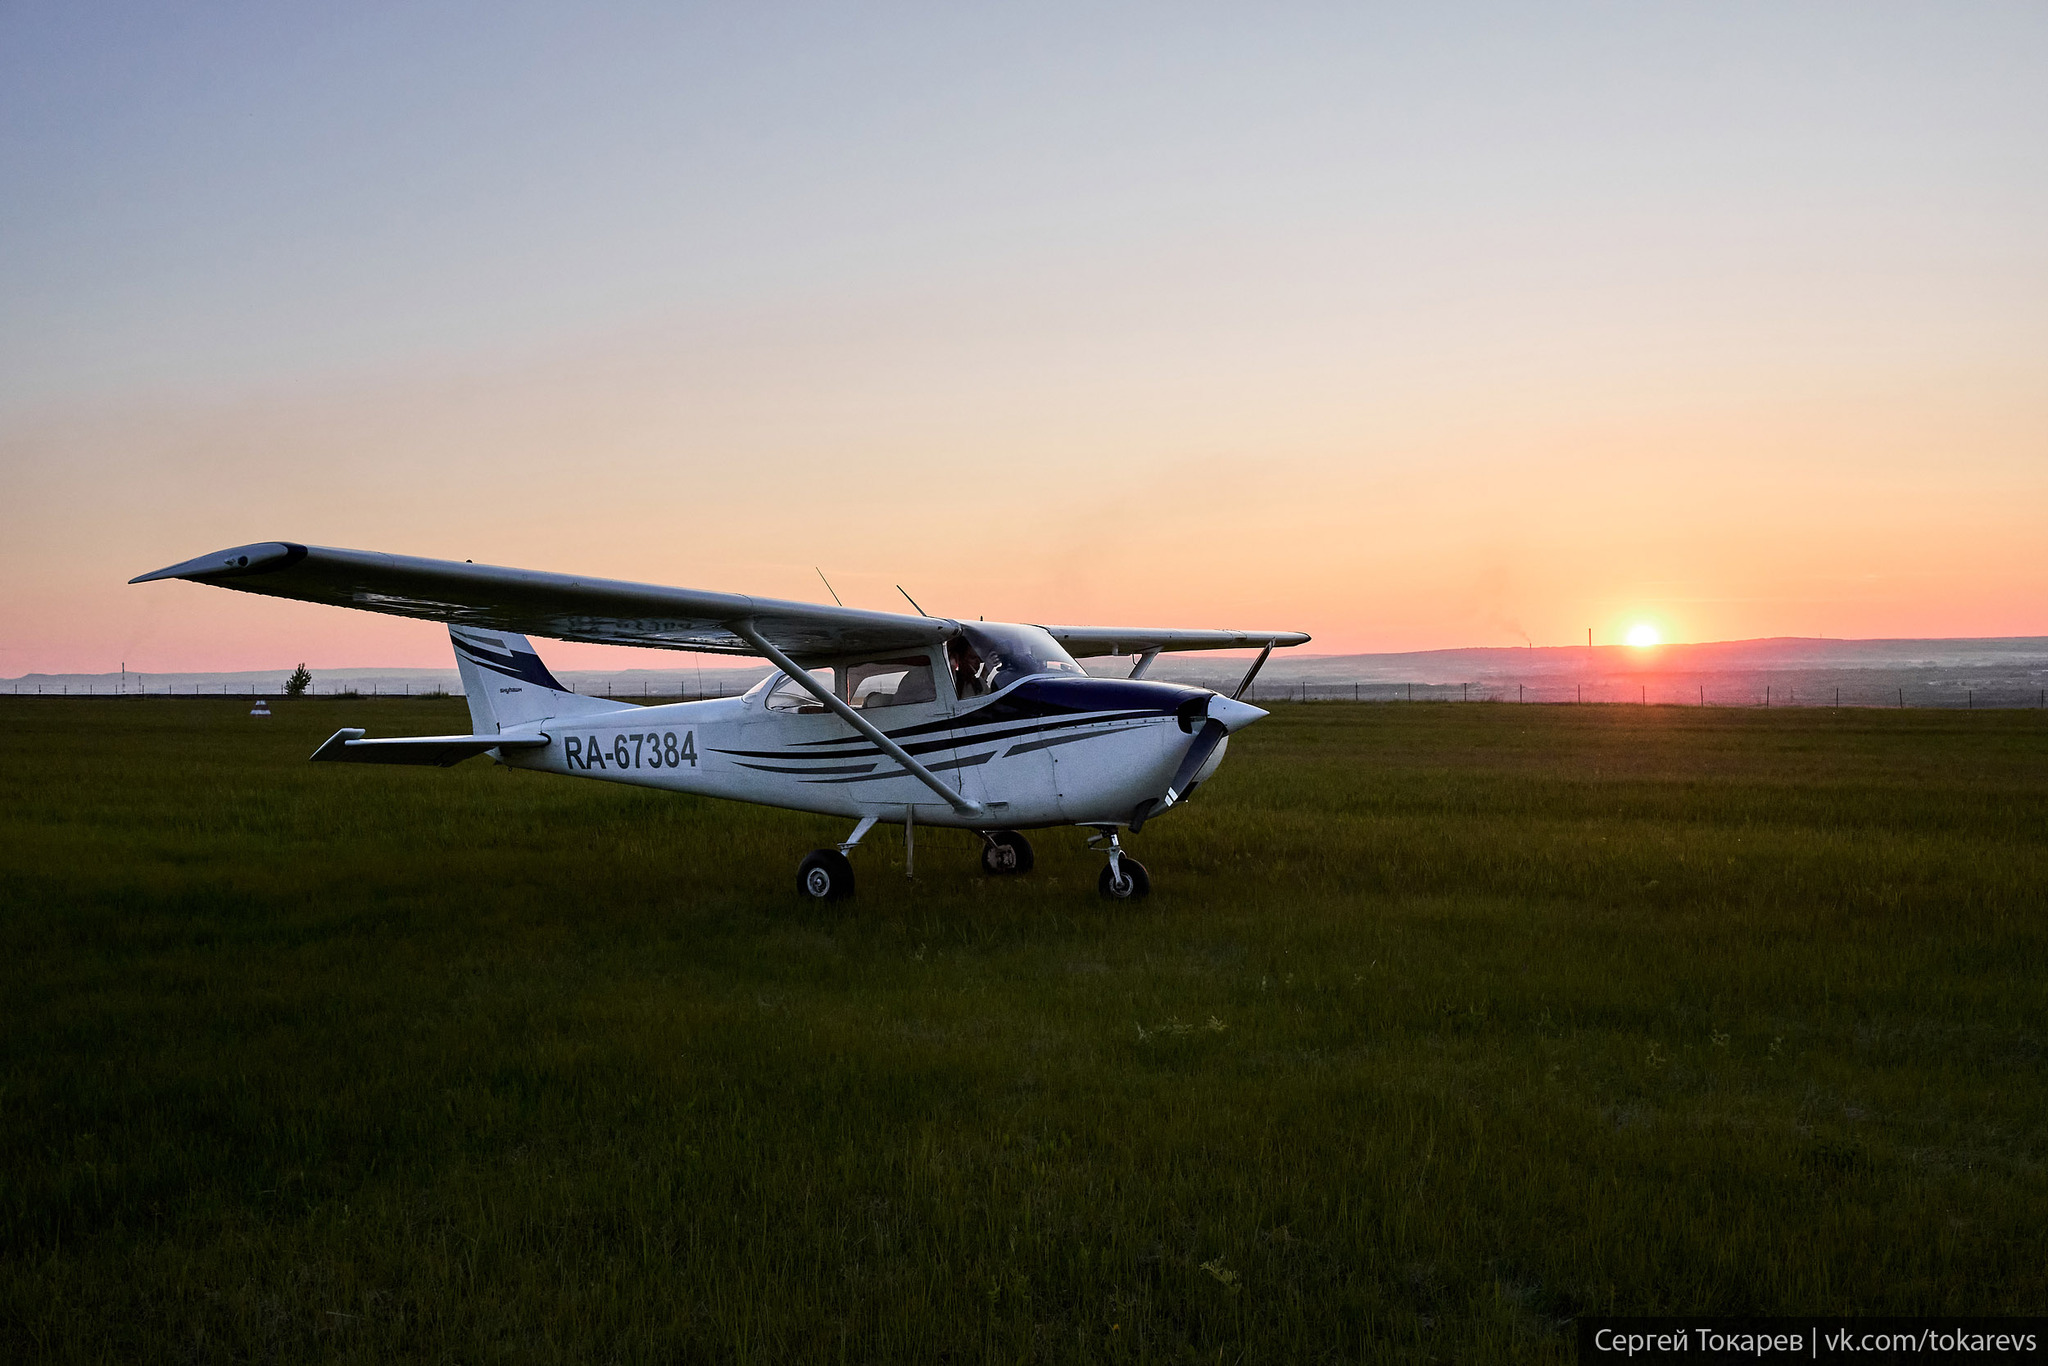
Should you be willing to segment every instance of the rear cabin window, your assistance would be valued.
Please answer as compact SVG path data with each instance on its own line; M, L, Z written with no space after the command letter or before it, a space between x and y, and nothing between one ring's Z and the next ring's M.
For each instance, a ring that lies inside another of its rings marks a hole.
M929 656L919 655L857 664L847 668L847 697L855 708L866 710L934 701L938 698Z

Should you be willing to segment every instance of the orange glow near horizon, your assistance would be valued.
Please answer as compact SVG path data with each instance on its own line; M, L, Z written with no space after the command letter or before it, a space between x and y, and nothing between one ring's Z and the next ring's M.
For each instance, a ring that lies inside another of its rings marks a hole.
M228 545L275 538L819 601L818 563L850 605L901 612L897 582L940 615L1054 623L1204 626L1309 630L1312 654L1582 642L1588 620L1602 641L1623 638L1646 597L1676 605L1691 641L1783 636L1953 637L2048 635L2048 564L2035 552L2048 503L2048 471L2031 455L2048 424L2024 405L1977 422L1978 471L1924 482L1915 460L1956 440L1951 410L1845 394L1823 420L1804 402L1725 413L1683 408L1589 419L1534 404L1480 426L1440 409L1363 416L1333 402L1279 427L1280 392L1209 404L1132 390L1051 418L942 384L916 421L867 411L854 376L836 394L808 374L720 401L716 372L690 393L576 369L436 386L415 382L238 404L73 417L17 438L21 495L0 516L11 588L0 604L0 674L284 668L447 667L446 633L430 624L169 582L127 586L127 577ZM562 668L677 667L672 654L553 644L546 658ZM1630 455L1651 445L1670 458L1646 467ZM90 517L33 513L89 506Z

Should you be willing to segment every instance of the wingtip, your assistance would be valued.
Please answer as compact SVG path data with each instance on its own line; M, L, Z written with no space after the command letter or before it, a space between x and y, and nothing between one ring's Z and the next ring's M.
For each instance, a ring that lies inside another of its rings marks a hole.
M297 543L271 542L238 546L143 574L129 580L130 585L166 579L208 580L271 572L291 566L308 555L306 547Z

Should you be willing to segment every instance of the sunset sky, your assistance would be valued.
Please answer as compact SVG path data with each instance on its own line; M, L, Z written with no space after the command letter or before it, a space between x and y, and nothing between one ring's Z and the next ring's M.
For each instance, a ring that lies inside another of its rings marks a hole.
M2048 5L2022 4L728 6L29 4L0 11L0 673L447 664L439 627L128 577L223 546L276 538L815 600L820 564L850 604L900 609L899 582L936 614L1019 620L1308 629L1319 653L1618 639L1644 621L1668 639L2048 635ZM579 668L641 663L629 652L556 645L549 660Z

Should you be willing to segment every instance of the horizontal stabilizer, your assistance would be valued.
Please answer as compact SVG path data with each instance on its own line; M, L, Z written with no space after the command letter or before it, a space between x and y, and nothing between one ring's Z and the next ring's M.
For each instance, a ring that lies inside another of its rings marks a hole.
M512 750L542 748L551 743L548 736L511 737L496 735L435 736L365 740L365 730L356 727L339 730L310 757L314 762L344 762L448 767L489 750Z

